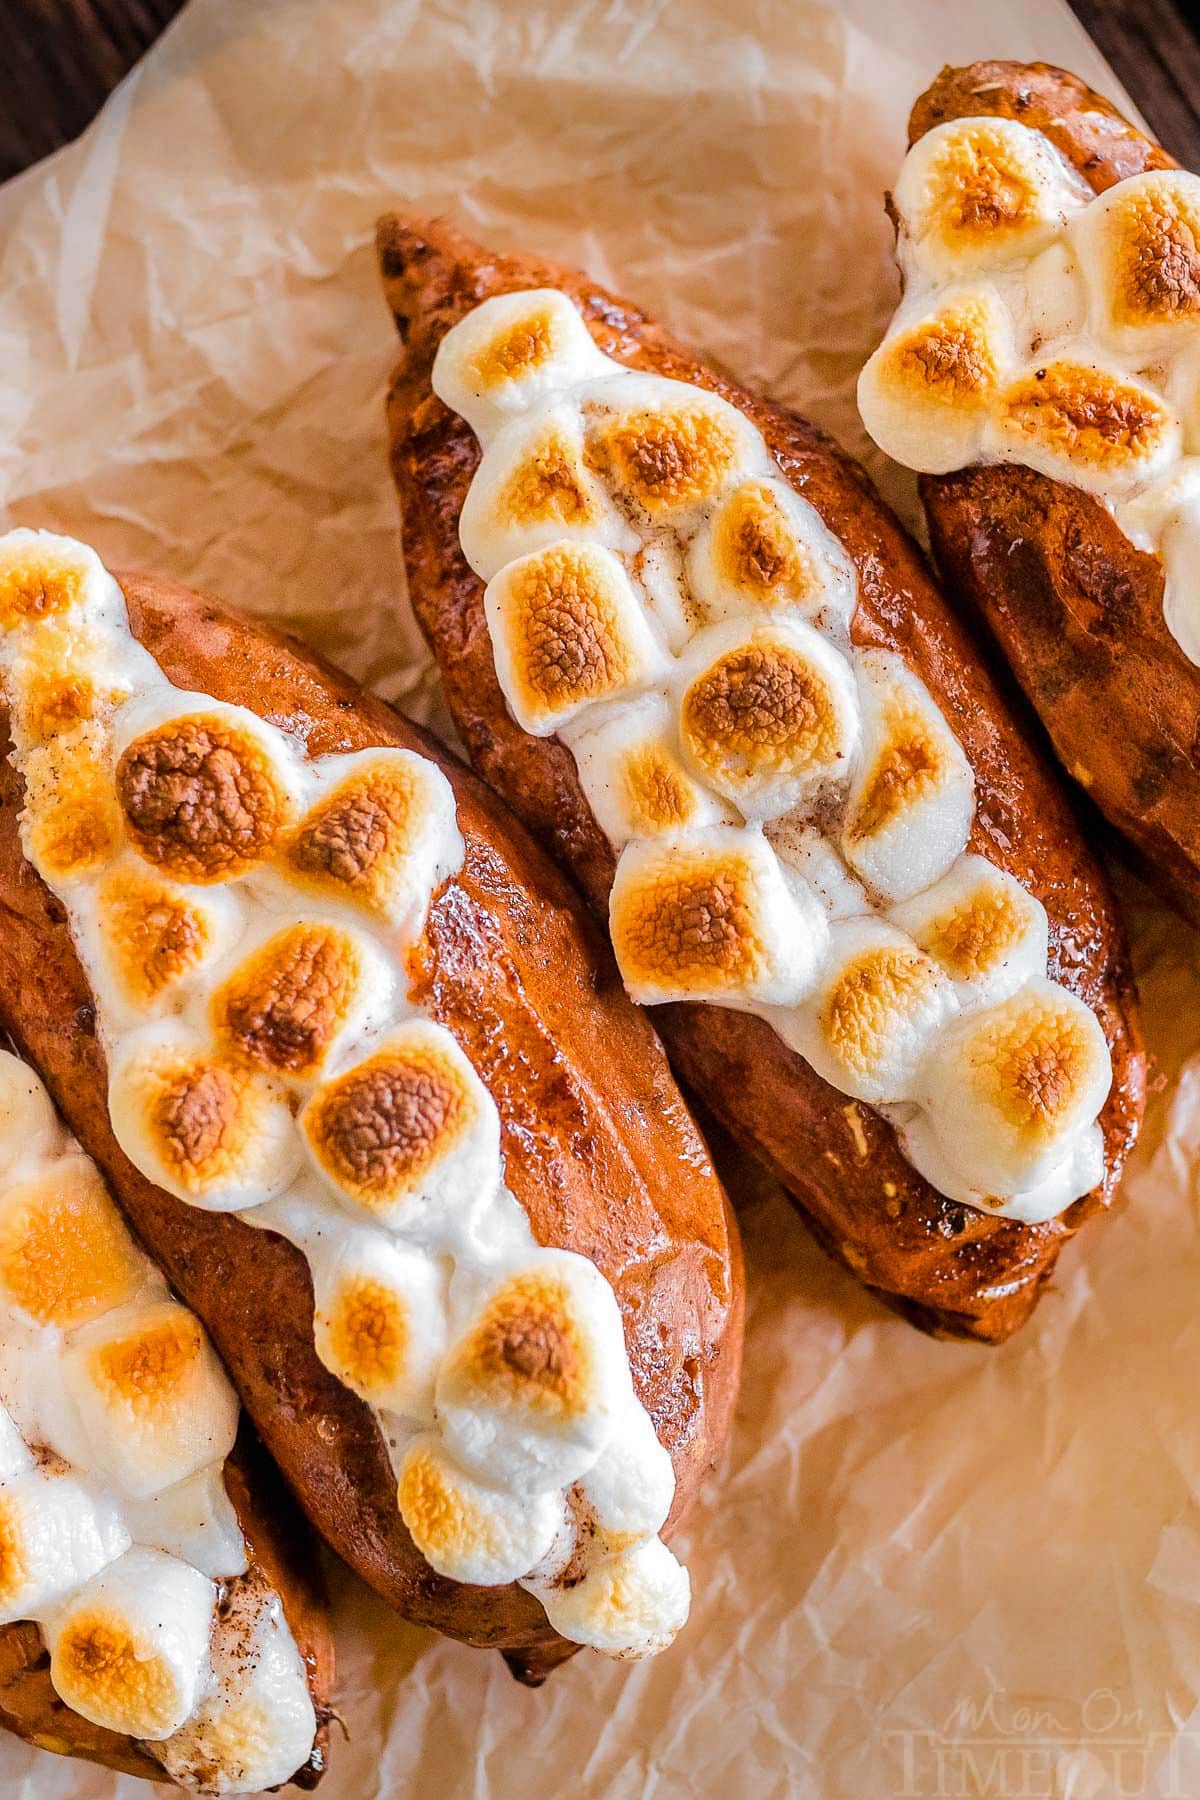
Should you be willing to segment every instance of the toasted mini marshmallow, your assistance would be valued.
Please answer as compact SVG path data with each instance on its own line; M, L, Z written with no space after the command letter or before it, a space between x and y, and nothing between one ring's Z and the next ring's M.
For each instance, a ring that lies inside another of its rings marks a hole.
M528 417L520 417L507 424L490 444L473 479L461 511L459 530L464 555L480 578L491 581L509 561L559 541L586 539L620 550L634 550L637 539L585 461L582 420L577 404L565 402Z
M619 848L631 839L728 822L734 817L728 808L695 780L682 761L670 706L664 695L656 693L604 711L599 725L584 730L570 739L581 786L598 823L613 846Z
M1151 170L1122 180L1097 197L1072 221L1071 236L1087 285L1092 326L1100 337L1125 355L1145 361L1185 344L1200 321L1200 177L1182 169Z
M261 1578L235 1584L226 1597L214 1627L211 1650L212 1685L183 1727L150 1749L176 1783L212 1794L244 1794L281 1786L310 1760L317 1726L305 1669L277 1594L265 1593Z
M115 779L118 799L133 843L143 858L177 881L202 885L235 879L269 859L297 811L294 779L281 736L247 709L218 703L203 696L166 691L122 711Z
M131 1540L115 1504L90 1493L71 1475L33 1469L0 1480L0 1624L41 1615L56 1600L93 1576L127 1550Z
M638 1659L655 1655L670 1645L687 1620L690 1607L690 1581L686 1570L658 1538L651 1538L600 1562L573 1586L537 1590L550 1623L561 1636L617 1658Z
M226 1488L223 1465L217 1462L204 1467L174 1485L142 1497L125 1496L122 1512L135 1543L179 1558L213 1578L227 1578L244 1573L247 1567L246 1540Z
M524 1495L485 1485L457 1464L436 1434L422 1434L411 1440L399 1468L398 1497L400 1513L418 1551L435 1571L451 1579L475 1585L498 1586L521 1577L542 1560L563 1526L564 1508L561 1494L553 1490Z
M535 736L548 736L590 704L611 699L652 682L665 672L667 659L648 622L638 595L620 561L603 546L563 541L508 565L486 588L485 607L501 686L517 724Z
M150 1550L135 1547L76 1592L48 1624L52 1683L65 1704L95 1724L139 1739L160 1740L177 1730L196 1708L209 1670L209 1647L216 1597L212 1582L186 1563Z
M1091 191L1045 135L1013 120L987 116L947 121L924 134L908 152L892 197L901 222L901 252L908 267L951 278L966 268L994 268L1035 254L1062 229L1064 221L1087 205Z
M805 822L804 814L790 814L769 823L763 832L782 863L802 879L820 900L830 921L871 912L871 905L861 885L850 873L838 852L820 830Z
M781 1033L823 1077L841 1092L872 1104L895 1102L912 1096L918 1070L935 1036L959 1010L953 988L935 962L901 932L875 916L840 921L831 928L829 952L816 987L806 1005L779 1021Z
M204 1048L183 1027L166 1023L130 1033L117 1044L110 1066L109 1105L114 1134L125 1153L146 1176L180 1198L215 1212L250 1208L282 1190L300 1165L301 1149L284 1092L274 1081Z
M182 987L234 947L243 929L244 913L238 898L229 890L184 888L146 865L137 855L125 853L105 871L93 892L83 892L73 899L74 933L100 999L113 1008L115 1016L142 1017L161 1013L176 1001Z
M1086 361L1065 359L1051 361L1019 376L997 395L982 445L986 453L1018 463L1093 493L1118 494L1159 477L1179 454L1183 436L1179 417L1144 383Z
M13 721L13 741L22 752L86 721L102 721L127 700L133 688L133 672L122 664L113 634L97 628L90 619L69 611L65 616L46 618L35 630L22 633L14 645L6 681Z
M311 766L321 789L285 846L284 866L289 878L298 877L323 895L338 898L391 925L405 939L420 935L432 893L461 865L464 852L453 789L444 773L428 758L400 748L382 748L322 758Z
M951 1148L952 1160L923 1110L916 1110L912 1117L894 1122L905 1156L936 1191L976 1210L1028 1224L1041 1224L1062 1214L1072 1203L1101 1184L1106 1168L1103 1130L1097 1122L1069 1139L1064 1157L1032 1185L1008 1196L988 1188L976 1160L976 1145L960 1138Z
M7 1185L0 1192L0 1297L39 1325L50 1325L69 1331L100 1314L131 1300L144 1278L144 1266L93 1162L81 1154L68 1154L49 1163L38 1175Z
M532 409L554 392L606 374L612 366L594 342L577 307L559 290L547 288L500 295L480 303L445 336L438 349L431 377L435 393L449 408L462 415L485 443L509 417Z
M848 660L817 631L800 620L782 619L756 624L732 620L700 632L677 668L680 737L685 756L706 783L734 802L747 819L775 818L847 776L859 736L856 685Z
M123 1491L142 1496L176 1484L210 1463L223 1459L233 1447L238 1415L237 1401L200 1323L191 1312L171 1300L115 1310L77 1332L62 1361L62 1383L75 1404L92 1452L88 1463Z
M23 848L28 859L50 885L94 875L115 855L122 841L123 823L113 790L110 740L106 728L95 721L86 721L29 750L24 759L25 806L21 821Z
M949 1161L963 1167L968 1153L973 1183L988 1193L1005 1197L1032 1187L1065 1158L1072 1140L1094 1123L1111 1085L1112 1071L1108 1047L1098 1019L1082 1001L1049 980L1039 977L999 1004L966 1014L941 1034L920 1077L929 1121Z
M0 1049L0 1175L7 1174L24 1156L33 1159L54 1154L66 1140L46 1089L36 1074L10 1052Z
M958 741L923 684L896 654L869 650L856 656L862 727L862 746L843 826L842 851L853 870L882 898L898 902L939 879L966 847L974 811L974 776Z
M499 1117L487 1090L448 1029L420 1017L397 1026L370 1056L318 1087L302 1113L300 1123L316 1165L344 1197L393 1230L428 1244L452 1239L468 1226L480 1203L493 1194L500 1180Z
M583 402L588 456L591 464L619 504L636 523L685 523L740 474L770 474L773 468L758 433L735 407L717 395L690 384L661 377L624 372L585 391Z
M342 1240L328 1257L312 1257L316 1303L314 1338L319 1359L344 1383L376 1407L426 1423L432 1419L434 1378L446 1342L445 1273L438 1261L423 1252L387 1242L379 1232L342 1233Z
M302 1081L315 1078L340 1042L383 1021L392 1000L396 983L390 964L363 934L316 918L287 925L261 942L232 970L213 996L210 1011L215 1040L232 1061L263 1072Z
M688 550L687 573L693 592L712 621L752 613L796 612L827 627L847 625L856 600L856 575L847 554L813 507L782 480L762 477L742 481L720 500L693 539Z
M945 292L931 311L905 309L863 368L857 388L858 407L866 429L877 444L898 462L921 472L941 473L967 466L979 458L991 407L1016 362L1010 317L993 288L978 286Z
M713 827L673 838L629 844L620 858L610 899L610 930L618 964L630 995L641 1004L681 1000L709 1000L731 1006L794 1004L812 985L829 933L821 904L798 878L789 877L761 835L728 827Z
M1019 882L978 855L963 856L940 881L892 910L890 920L939 963L967 1005L1002 1000L1045 970L1048 947L1048 925L1044 906Z
M597 1462L580 1478L579 1489L607 1541L615 1546L622 1538L631 1541L660 1533L670 1511L676 1489L672 1459L658 1439L648 1414L641 1405L633 1405L623 1414Z
M502 1276L484 1297L440 1368L436 1393L436 1415L450 1453L481 1479L524 1494L569 1486L595 1462L631 1399L630 1371L619 1310L612 1287L588 1260L570 1252L543 1250L529 1253L525 1266Z
M998 279L997 286L1012 314L1016 340L1027 348L1028 355L1037 357L1043 347L1057 340L1082 334L1086 323L1087 305L1081 270L1069 242L1060 238L1038 254L1025 268Z
M0 536L0 634L72 613L81 614L94 595L102 606L111 581L94 550L72 539L47 532L19 528Z

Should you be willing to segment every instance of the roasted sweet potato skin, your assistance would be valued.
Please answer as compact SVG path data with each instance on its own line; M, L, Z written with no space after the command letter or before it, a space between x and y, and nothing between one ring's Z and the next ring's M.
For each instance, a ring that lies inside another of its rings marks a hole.
M334 1652L326 1595L315 1538L296 1514L279 1478L245 1423L225 1470L226 1487L247 1541L249 1569L245 1580L265 1579L283 1601L285 1614L306 1668L318 1726L311 1758L288 1784L311 1790L325 1771L334 1674ZM91 1724L61 1702L50 1681L49 1654L37 1624L22 1622L0 1628L0 1725L40 1748L161 1783L166 1781L162 1766L130 1738Z
M405 348L388 399L392 462L403 511L405 551L413 606L441 668L450 706L474 764L573 873L598 912L604 912L615 860L583 797L570 753L559 742L524 735L509 716L495 673L480 583L460 553L457 521L479 454L472 432L431 394L430 371L440 338L472 307L496 293L544 285L560 287L578 304L599 347L625 364L710 387L739 405L763 432L784 473L843 540L859 571L860 601L853 628L856 643L901 650L935 695L975 766L978 802L971 846L1025 882L1044 901L1051 920L1051 973L1097 1009L1112 1048L1116 1080L1103 1116L1107 1148L1106 1183L1053 1223L1029 1227L973 1212L934 1192L903 1158L891 1127L822 1082L762 1020L705 1005L655 1008L654 1018L678 1072L733 1134L778 1174L828 1251L922 1328L998 1343L1026 1320L1062 1246L1086 1217L1108 1205L1142 1115L1144 1067L1123 935L1109 890L1051 770L1022 732L966 632L948 609L911 541L879 501L862 470L810 424L745 392L678 346L638 310L579 275L528 257L491 255L445 224L388 217L379 225L378 250L386 295Z
M945 476L921 478L921 491L934 552L949 587L994 641L1043 724L1064 767L1132 846L1140 867L1192 920L1200 920L1200 671L1181 651L1163 621L1163 564L1131 544L1097 498L1019 466L978 466ZM993 114L1017 120L1048 135L1097 193L1141 171L1178 166L1169 155L1072 74L1044 65L991 62L943 71L912 109L910 143L947 118Z
M649 1024L624 995L609 949L559 873L481 784L394 713L298 646L171 582L121 576L134 631L175 683L250 708L302 739L313 756L388 744L413 748L438 760L455 787L466 850L464 868L438 890L410 967L424 1006L460 1038L500 1108L507 1178L540 1241L589 1255L611 1282L621 1305L635 1385L676 1465L675 1521L721 1450L732 1414L740 1362L743 1278L736 1229L708 1155ZM322 1367L312 1342L312 1284L303 1254L275 1234L183 1204L149 1183L124 1157L112 1136L93 1002L60 906L21 857L19 839L20 780L6 759L0 777L0 1018L46 1081L69 1125L106 1174L135 1231L182 1297L203 1319L266 1446L318 1531L353 1568L406 1616L469 1642L509 1651L519 1673L534 1680L570 1652L524 1589L466 1587L437 1576L417 1553L400 1518L387 1450L372 1411Z

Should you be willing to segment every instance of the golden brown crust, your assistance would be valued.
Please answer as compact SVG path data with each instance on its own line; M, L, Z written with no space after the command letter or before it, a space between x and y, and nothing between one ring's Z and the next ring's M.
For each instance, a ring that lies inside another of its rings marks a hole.
M445 225L390 218L380 225L378 248L387 296L406 350L393 382L389 406L393 467L403 507L410 590L421 623L441 666L448 699L474 764L573 872L597 910L605 908L614 857L583 798L570 752L555 740L529 738L510 719L496 676L478 581L458 548L458 517L480 453L470 429L431 395L430 372L437 344L465 313L492 294L545 285L560 287L577 303L599 347L628 365L699 384L731 399L762 430L786 477L819 511L857 565L861 597L853 628L857 644L901 651L931 690L975 767L978 803L970 845L1028 885L1045 903L1051 920L1051 973L1097 1009L1113 1052L1116 1081L1103 1115L1108 1159L1105 1186L1049 1225L1025 1226L973 1212L935 1193L902 1157L892 1127L824 1084L766 1023L743 1014L697 1004L657 1008L654 1017L677 1070L736 1137L756 1151L791 1191L824 1246L924 1328L999 1342L1026 1319L1063 1243L1089 1214L1108 1204L1142 1113L1144 1070L1122 932L1104 878L1083 844L1067 802L1049 769L1026 740L962 627L951 615L916 550L873 492L863 472L807 422L745 393L680 348L638 310L576 274L530 258L493 256Z
M327 1602L315 1545L252 1433L243 1425L237 1444L226 1465L225 1482L247 1542L249 1569L245 1581L262 1575L283 1600L287 1618L306 1671L319 1727L309 1762L288 1784L309 1789L317 1785L325 1769L335 1658ZM90 1723L65 1705L50 1681L50 1657L39 1627L28 1621L0 1627L0 1725L40 1748L162 1783L168 1782L161 1765L130 1738Z
M590 1256L611 1282L621 1305L635 1384L676 1466L678 1518L725 1441L736 1393L742 1306L740 1252L723 1193L649 1024L625 997L609 952L565 882L481 785L410 725L299 647L176 585L140 576L122 577L133 629L175 684L253 709L305 741L313 756L393 744L438 761L455 788L466 853L463 871L439 889L410 971L423 1007L453 1031L497 1101L508 1179L541 1241ZM473 1643L504 1648L535 1672L568 1654L533 1597L515 1586L497 1590L460 1586L431 1572L402 1525L385 1445L371 1410L320 1364L313 1346L313 1290L303 1254L274 1234L183 1204L145 1180L122 1155L112 1135L92 1000L62 910L21 857L17 829L21 785L7 759L0 774L0 1019L39 1069L74 1132L101 1166L146 1248L205 1323L265 1443L319 1531L353 1568L408 1617Z
M1098 499L1021 466L988 466L920 481L934 552L949 584L993 637L1045 726L1061 761L1111 823L1129 840L1152 879L1191 917L1200 921L1200 670L1180 651L1163 617L1163 567L1159 558L1134 547ZM1044 65L986 63L944 71L912 110L910 142L945 119L986 113L1016 119L1050 136L1098 194L1136 172L1177 166L1171 157L1074 76Z

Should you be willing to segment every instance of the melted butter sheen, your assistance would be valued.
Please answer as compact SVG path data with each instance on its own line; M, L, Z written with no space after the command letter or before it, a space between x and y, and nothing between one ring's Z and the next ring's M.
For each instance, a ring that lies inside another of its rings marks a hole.
M247 1577L246 1545L223 1483L223 1466L237 1429L237 1401L197 1319L170 1297L158 1271L136 1247L94 1166L63 1131L39 1079L12 1055L0 1051L0 1624L27 1618L39 1623L50 1652L50 1678L61 1700L89 1721L142 1741L180 1784L220 1794L282 1783L309 1758L316 1727L305 1671L279 1600L260 1577ZM258 1667L270 1668L272 1708L252 1746L236 1742L235 1722L262 1687ZM227 1617L217 1609L217 1578L226 1581L242 1626L237 1657Z
M891 1118L909 1160L941 1190L964 1203L1029 1222L1052 1218L1099 1180L1104 1156L1097 1116L1112 1080L1107 1048L1093 1014L1046 978L1046 914L1037 899L967 849L974 810L973 772L933 698L899 656L850 647L857 586L852 561L812 507L784 482L759 432L726 400L692 385L633 372L601 354L567 296L546 288L482 302L444 338L433 371L435 391L475 429L484 449L461 519L462 550L482 579L498 677L515 720L534 736L557 734L571 748L586 799L620 857L609 906L612 940L629 993L644 1004L694 999L758 1013L832 1085ZM905 320L871 376L890 426L953 467L988 428L1056 456L1100 460L1117 472L1158 465L1176 442L1170 410L1134 379L1107 380L1065 356L1034 393L1019 377L1004 282L1013 258L1051 251L1076 189L1052 151L1000 129L983 143L957 142L911 185L928 256L944 274L935 304ZM595 1578L571 1590L601 1618L623 1588ZM964 254L977 254L988 280L953 288L949 275ZM1039 318L1051 317L1065 275L1053 269L1042 280ZM641 1558L642 1579L662 1595L672 1582Z
M688 1576L658 1539L674 1493L673 1471L634 1392L620 1313L611 1286L585 1257L540 1248L504 1177L497 1106L453 1036L409 999L406 961L436 889L463 860L452 788L428 758L387 747L311 761L292 739L246 710L174 688L130 633L121 590L84 545L22 531L0 540L0 673L12 713L15 761L26 777L23 847L64 905L98 1005L114 1134L138 1169L179 1198L281 1232L304 1251L314 1274L316 1351L328 1368L374 1408L397 1470L397 1504L418 1549L441 1575L482 1586L524 1581L563 1634L615 1656L652 1655L671 1641L688 1616ZM154 1316L131 1343L118 1253L100 1244L116 1310L76 1331L65 1373L97 1466L116 1474L111 1441L141 1504L162 1485L164 1459L180 1480L195 1478L205 1450L185 1319ZM132 1583L111 1580L57 1652L66 1686L103 1663L110 1717L138 1704L174 1745L167 1767L180 1768L216 1735L235 1766L257 1769L287 1682L263 1630L254 1688L214 1720L190 1663L186 1621L200 1618L195 1588L183 1583L172 1612L180 1625L151 1679L123 1607ZM562 655L532 620L530 711L556 718L631 675L664 666L623 570L584 547L551 566L573 584L562 618L575 635ZM562 322L519 318L467 373L503 382L557 354ZM9 1260L26 1305L64 1305L39 1237ZM528 627L544 574L534 566L510 590L516 627ZM635 432L611 453L655 458ZM214 1667L237 1660L217 1642Z
M872 437L890 456L920 472L945 473L979 463L1019 463L1097 496L1137 547L1161 555L1165 568L1164 621L1189 661L1200 663L1200 292L1200 177L1184 171L1153 171L1126 178L1096 197L1043 134L1016 121L982 117L938 125L909 150L894 194L905 295L882 343L864 368L859 387L860 412Z

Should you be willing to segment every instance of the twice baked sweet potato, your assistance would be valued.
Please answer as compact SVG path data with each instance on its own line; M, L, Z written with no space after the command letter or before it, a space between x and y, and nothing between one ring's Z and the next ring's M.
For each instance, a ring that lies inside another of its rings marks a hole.
M465 854L459 871L440 883L407 964L413 1002L448 1029L469 1057L499 1112L505 1177L540 1245L567 1248L594 1263L616 1294L634 1389L674 1465L673 1526L722 1447L733 1409L740 1356L742 1282L738 1241L719 1182L649 1024L625 998L605 944L559 874L479 783L387 708L302 650L205 598L165 581L130 574L120 578L132 632L173 684L252 711L282 728L307 759L397 745L434 760L450 780ZM406 1617L477 1645L501 1648L521 1677L535 1682L575 1647L551 1631L540 1603L521 1587L468 1585L437 1575L417 1551L397 1509L397 1483L376 1412L323 1366L314 1346L314 1291L304 1254L276 1233L188 1204L149 1181L118 1148L106 1096L108 1069L96 1026L96 1001L75 950L65 910L25 861L18 827L23 783L9 759L0 774L0 1007L7 1028L44 1077L72 1130L101 1167L143 1244L208 1328L250 1415L304 1510L331 1546ZM569 1349L548 1345L553 1372L571 1372ZM322 839L326 861L354 850L334 835Z
M1159 556L1132 543L1100 496L1024 465L989 463L920 478L934 554L949 587L991 636L1045 727L1063 766L1133 848L1142 870L1194 921L1200 916L1200 668L1184 654L1164 619L1164 565ZM1127 178L1178 167L1172 157L1073 74L1045 65L986 62L944 70L912 108L910 144L950 120L982 117L1012 120L1045 135L1093 192L1100 195ZM1181 249L1178 273L1194 294L1198 268Z
M787 1187L823 1246L857 1276L924 1329L999 1342L1025 1321L1065 1242L1088 1216L1108 1205L1142 1113L1144 1072L1122 931L1109 892L1052 770L1028 741L908 538L877 498L861 470L807 422L740 389L677 344L642 312L580 275L526 256L489 253L445 224L389 217L379 225L378 252L387 299L404 346L389 398L392 464L401 502L410 593L420 623L440 665L449 704L475 766L572 872L598 913L606 913L617 856L584 797L572 752L553 735L533 736L516 723L502 692L485 612L484 585L463 556L458 528L481 451L469 424L431 391L434 360L446 335L486 300L521 290L558 289L577 308L595 345L627 368L675 378L730 401L762 434L783 479L813 507L855 566L859 595L849 634L854 648L897 652L937 702L974 770L976 803L968 846L1014 876L1044 903L1049 918L1051 975L1097 1012L1110 1048L1114 1079L1102 1115L1106 1170L1098 1188L1049 1222L1030 1226L990 1215L937 1193L904 1156L891 1123L831 1087L761 1018L709 1004L663 1004L654 1015L678 1074Z

